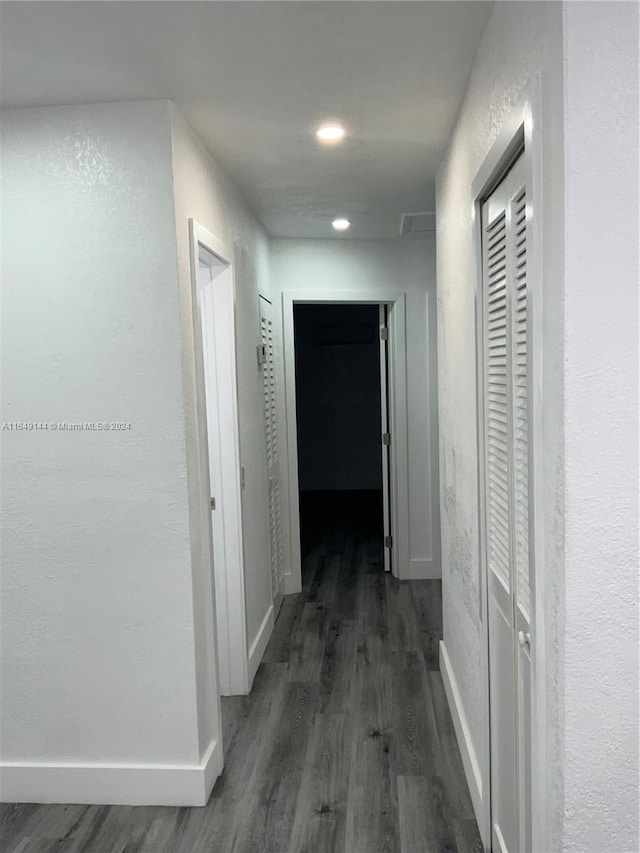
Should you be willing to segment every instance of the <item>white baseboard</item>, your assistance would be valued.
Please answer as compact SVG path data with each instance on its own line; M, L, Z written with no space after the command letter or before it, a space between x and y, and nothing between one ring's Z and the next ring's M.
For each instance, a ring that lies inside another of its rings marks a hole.
M409 560L408 572L403 579L415 580L430 579L440 579L442 575L440 563L436 560L424 558L413 558Z
M196 765L162 765L59 763L0 763L0 803L62 803L116 805L205 806L223 766L222 743L216 741L211 743L200 763Z
M256 672L261 661L274 628L275 621L273 604L271 604L266 614L254 640L251 645L248 657L248 687L250 692Z
M214 786L224 767L224 762L223 745L221 741L217 740L211 743L201 763L204 770L204 800L202 805L206 805L208 801Z
M490 830L486 806L483 800L484 789L481 769L477 754L470 732L454 672L444 642L440 641L440 667L445 690L461 755L463 765L476 818L482 839L486 849L490 849Z
M284 594L286 595L299 593L302 591L301 580L301 575L294 575L290 573L289 574L285 573L284 578Z

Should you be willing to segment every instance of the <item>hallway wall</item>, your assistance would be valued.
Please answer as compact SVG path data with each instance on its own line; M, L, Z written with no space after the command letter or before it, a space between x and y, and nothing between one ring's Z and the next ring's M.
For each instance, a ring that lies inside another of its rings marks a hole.
M416 577L440 577L440 563L438 479L435 313L435 239L431 236L420 240L371 241L338 239L330 240L294 240L276 239L272 241L271 283L276 312L279 347L277 368L280 393L279 429L284 441L286 427L282 341L282 295L284 291L359 292L370 289L374 292L405 291L407 298L407 344L409 352L407 371L409 474L409 530L410 566L406 568ZM283 485L288 483L287 460L283 454L281 464ZM289 495L284 493L283 514L286 520ZM285 541L290 542L290 532L287 525ZM287 571L292 556L287 552Z
M565 770L563 849L569 851L640 850L639 813L639 564L639 279L639 115L640 93L638 72L639 10L637 3L565 4L565 294L564 317L566 586L564 658Z
M545 578L544 635L532 638L546 658L546 749L542 759L546 836L539 849L558 851L638 850L638 534L638 362L638 9L634 3L496 3L476 57L465 99L437 184L439 385L442 518L444 641L466 728L462 751L475 752L480 787L475 800L485 800L488 783L487 696L483 677L486 630L481 621L478 555L476 388L474 293L475 268L471 184L503 122L532 74L541 73L543 208L536 213L543 221L543 534ZM488 827L478 816L486 840Z
M196 702L195 644L182 392L181 341L168 105L164 101L6 111L2 117L2 421L75 422L131 422L125 431L2 431L2 696L1 711L2 795L12 799L66 801L189 801L193 779L204 788ZM165 766L159 777L148 765Z
M563 349L562 345L563 263L563 23L561 3L516 2L495 4L473 67L466 96L437 181L438 308L438 370L442 520L444 644L459 699L458 713L466 723L466 749L476 770L470 783L484 840L488 837L487 803L489 780L488 700L486 679L486 632L481 613L481 584L478 548L478 514L475 322L475 238L472 219L472 182L505 121L532 75L541 74L545 260L544 322L546 341L544 354L545 532L545 561L548 568L545 648L547 656L548 731L546 771L548 850L561 850L563 779L562 663L561 659L564 543L563 520Z
M258 292L268 293L268 238L226 177L220 172L168 101L8 111L3 113L2 229L2 408L4 422L129 422L132 428L119 431L3 430L2 646L1 793L8 800L202 805L221 766L208 528L204 532L199 502L203 485L193 463L197 459L188 225L191 216L233 246L237 292L237 327L241 457L247 474L244 508L248 643L264 628L255 656L261 655L273 624L267 534L265 442L261 379L254 354L259 333Z
M256 347L260 339L259 294L270 298L269 275L269 242L266 233L226 175L218 167L177 111L171 107L171 124L179 272L184 342L185 413L187 422L187 450L194 492L189 496L193 506L198 507L197 426L195 422L195 368L192 333L188 219L192 217L233 248L236 295L236 345L240 442L240 459L245 471L245 486L242 492L243 542L248 649L257 641L262 627L267 641L270 627L268 616L272 603L269 555L266 455L262 377L256 358ZM195 510L191 516L193 548L202 566L208 564L208 528L204 530Z

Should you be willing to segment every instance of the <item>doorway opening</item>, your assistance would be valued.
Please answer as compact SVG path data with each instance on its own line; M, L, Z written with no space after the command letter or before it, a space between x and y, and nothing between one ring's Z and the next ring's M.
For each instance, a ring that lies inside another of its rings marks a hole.
M385 407L389 433L384 441L388 463L386 480L383 467L383 497L388 501L389 511L382 516L388 520L389 558L386 563L392 574L400 579L409 577L408 443L407 415L406 324L406 296L404 292L363 287L353 291L332 291L321 288L282 292L283 349L286 431L286 451L282 459L285 471L283 479L287 527L285 539L285 569L284 584L286 593L296 593L302 591L302 556L301 552L300 503L296 384L296 357L294 312L302 306L370 307L384 318L385 329L378 337L385 342L386 356L383 360L379 352L380 370L386 373L386 381L379 380L379 388L386 387L386 395L380 395L380 406ZM378 450L382 458L383 439L380 422L378 422ZM378 319L378 330L382 321Z
M374 304L335 304L299 304L294 307L296 421L298 444L298 478L302 559L327 536L350 527L379 542L384 569L391 570L392 550L389 490L388 361L386 328L386 306Z

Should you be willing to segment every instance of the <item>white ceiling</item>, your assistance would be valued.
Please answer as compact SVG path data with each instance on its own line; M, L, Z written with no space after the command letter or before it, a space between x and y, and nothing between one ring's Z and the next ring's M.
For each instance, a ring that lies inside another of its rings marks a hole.
M399 235L401 213L434 210L434 179L463 96L470 68L492 4L478 1L462 2L233 2L18 2L2 4L1 106L29 106L162 98L175 100L188 122L239 187L272 236L335 237L329 222L341 214L353 220L349 237L388 238ZM312 137L313 128L324 118L339 118L350 134L342 147L320 148Z

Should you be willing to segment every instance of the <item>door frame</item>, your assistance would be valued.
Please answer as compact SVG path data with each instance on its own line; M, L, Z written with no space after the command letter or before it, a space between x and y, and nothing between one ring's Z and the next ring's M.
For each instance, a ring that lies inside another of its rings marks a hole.
M390 455L390 446L383 441L385 433L391 434L389 406L389 381L388 376L389 370L388 333L383 339L382 330L388 330L388 306L384 303L379 304L379 359L380 373L381 427L383 438L381 445L383 496L383 533L385 541L383 550L384 556L384 568L385 572L393 573L393 548L387 545L387 537L391 535L391 519L390 478L392 467Z
M203 428L199 431L202 510L207 516L211 547L211 567L220 694L225 695L243 695L249 692L248 671L242 513L236 350L234 258L232 248L191 217L189 224L194 343L196 358L196 377L198 422ZM216 509L222 516L224 565L218 566L214 562L210 499L209 437L204 364L205 353L202 331L202 303L199 276L199 256L200 246L226 265L227 271L213 285L212 295L215 315L220 318L220 331L217 336L214 329L216 395L221 402L217 415L221 465L221 494L216 496Z
M282 481L288 512L283 512L283 518L289 522L289 529L285 539L285 594L301 592L302 587L297 427L296 410L294 323L294 305L299 304L386 304L389 308L388 321L389 329L389 416L391 436L391 479L389 493L391 509L393 545L392 574L401 579L410 577L409 554L409 519L407 401L406 344L406 293L397 290L381 291L373 288L356 291L328 291L319 287L298 291L282 291L283 348L285 421L285 453L283 457L286 467Z
M504 121L500 132L472 182L473 207L472 212L475 253L476 417L478 469L480 619L482 626L482 672L486 693L486 714L483 750L481 804L475 804L481 837L487 850L491 849L490 759L491 755L489 657L489 584L486 548L486 484L485 479L484 378L482 226L481 205L496 186L520 151L524 159L531 210L527 263L528 281L528 342L529 510L529 556L531 592L531 810L533 851L546 850L546 760L545 583L543 507L543 234L542 214L543 203L541 79L538 73L530 78L519 101Z

